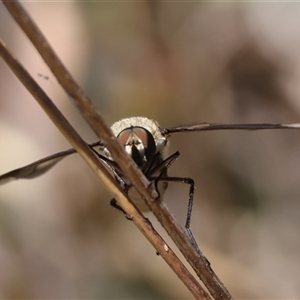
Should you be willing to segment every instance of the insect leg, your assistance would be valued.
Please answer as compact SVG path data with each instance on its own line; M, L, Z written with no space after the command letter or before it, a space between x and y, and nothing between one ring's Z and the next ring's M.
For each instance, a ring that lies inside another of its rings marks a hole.
M110 160L99 153L93 148L91 148L96 155L98 156L102 163L106 166L109 171L111 171L115 178L117 182L121 185L122 189L126 192L128 191L128 186L124 180L119 174L116 169L116 165L117 166L115 162Z
M194 181L192 178L180 177L164 177L160 176L159 181L173 182L179 182L187 184L190 186L189 191L189 197L187 215L185 224L185 228L192 244L194 248L199 254L201 253L192 232L190 222L191 224L191 219L193 204L195 185ZM156 181L156 177L152 179Z
M92 149L102 162L107 168L109 170L112 172L116 180L121 186L124 192L127 193L130 187L118 173L116 169L115 170L114 162L108 159L100 154L93 148ZM132 220L132 219L117 202L114 198L110 201L110 205L115 208L121 211L125 216L128 220Z
M125 212L123 208L119 205L118 204L115 198L114 198L110 201L110 205L115 208L121 211L122 213L123 211L123 213L126 218L126 219L131 220L133 219Z
M168 178L167 171L170 166L176 161L180 154L178 151L176 152L164 160L159 163L154 167L151 170L150 168L146 174L145 172L145 174L150 181L152 180L154 181L155 189L158 195L158 199L160 196L160 194L158 186L159 181L165 181L160 179L164 178ZM159 172L159 175L151 178L151 175L155 174L155 173Z
M154 167L150 170L147 171L149 172L144 174L148 177L150 177L157 172L161 172L160 174L163 174L165 170L166 170L177 160L180 155L179 151L177 151L171 155L167 158L160 162ZM159 177L163 177L160 175L159 175Z

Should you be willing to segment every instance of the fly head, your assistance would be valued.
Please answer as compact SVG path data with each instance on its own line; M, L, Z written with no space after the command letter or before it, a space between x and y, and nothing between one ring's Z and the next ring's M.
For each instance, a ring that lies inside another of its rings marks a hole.
M126 152L130 155L137 165L142 169L146 163L152 160L156 152L156 146L153 135L149 132L146 128L138 126L132 126L121 131L117 137L120 143L124 148Z

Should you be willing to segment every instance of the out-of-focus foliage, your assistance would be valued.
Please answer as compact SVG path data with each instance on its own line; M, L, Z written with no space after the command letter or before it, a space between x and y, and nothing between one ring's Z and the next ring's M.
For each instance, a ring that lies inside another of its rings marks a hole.
M139 115L155 119L164 127L203 122L249 123L254 122L290 123L299 121L300 97L299 82L300 6L294 3L101 2L34 2L24 4L69 69L110 123L124 117ZM189 293L135 227L118 212L109 207L110 196L77 156L67 159L44 176L35 180L14 182L0 188L0 298L66 298L130 299L189 298ZM280 131L245 132L212 132L173 135L169 152L179 150L182 155L170 171L170 175L192 177L196 183L195 205L192 220L193 232L213 268L235 298L299 298L300 222L300 192L299 183L300 157L299 132ZM0 63L0 174L58 151L66 149L68 145L31 97L1 60ZM94 137L58 86L55 79L4 8L0 3L0 34L80 133L89 141L94 141ZM189 189L184 185L170 185L165 200L176 217L184 224Z

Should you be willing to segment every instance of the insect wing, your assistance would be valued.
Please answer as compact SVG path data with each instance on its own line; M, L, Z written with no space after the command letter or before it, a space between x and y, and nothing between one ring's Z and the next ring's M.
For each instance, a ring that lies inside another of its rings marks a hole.
M0 176L0 185L4 184L12 180L21 179L30 179L35 178L43 174L49 170L53 167L64 158L72 154L77 153L74 148L68 150L60 152L44 158L32 163L20 168L11 171ZM97 142L90 145L91 149L98 146L102 146L102 142Z
M162 152L166 145L166 136L169 134L184 132L210 131L215 130L253 130L276 129L300 129L300 123L290 124L270 124L266 123L256 124L229 124L207 123L202 123L194 125L169 128L171 129L164 128L160 128L156 122L143 117L135 117L131 118L127 118L115 123L111 128L116 131L119 131L114 133L119 135L120 127L145 126L154 137L156 144L157 150ZM66 156L76 153L76 149L70 149L47 157L25 166L14 170L0 176L0 185L6 183L11 180L18 179L31 179L39 176L43 174L53 167ZM99 158L106 162L107 165L111 171L117 167L109 156L109 152L107 151L106 157L98 154ZM88 145L93 149L98 146L103 153L104 149L104 155L106 149L101 141Z
M12 180L21 179L31 179L39 176L43 174L53 167L60 161L65 157L76 152L74 149L71 149L66 151L60 152L42 159L25 166L14 170L0 176L0 184L4 184Z
M300 129L300 125L299 123L289 124L273 124L267 123L245 124L229 124L207 123L201 123L196 125L184 126L176 127L168 129L166 128L161 129L162 133L164 134L168 134L184 132L210 131L217 130L259 130L282 129Z

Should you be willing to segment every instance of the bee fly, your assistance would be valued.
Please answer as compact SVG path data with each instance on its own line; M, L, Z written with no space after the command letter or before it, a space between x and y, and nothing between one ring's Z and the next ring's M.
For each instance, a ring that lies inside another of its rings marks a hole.
M153 185L162 200L169 182L181 182L189 185L189 195L187 215L185 227L190 238L193 244L195 243L190 227L194 193L194 183L193 179L184 177L172 177L168 176L168 169L180 155L178 151L167 157L166 151L169 143L168 139L170 135L174 133L203 131L222 130L251 130L274 129L300 129L300 124L269 124L265 123L257 124L216 124L202 123L195 125L170 128L170 129L160 127L156 121L143 117L126 118L114 123L111 128L113 132L125 150L132 158L148 179ZM54 154L20 168L14 170L0 176L0 185L8 181L14 179L29 179L34 178L43 174L68 155L76 153L76 149L71 149ZM125 192L129 195L139 209L143 211L147 211L148 207L135 189L134 190L125 175L113 160L109 151L101 141L89 145L99 158L112 173ZM121 210L125 213L115 199L111 199L111 205Z

